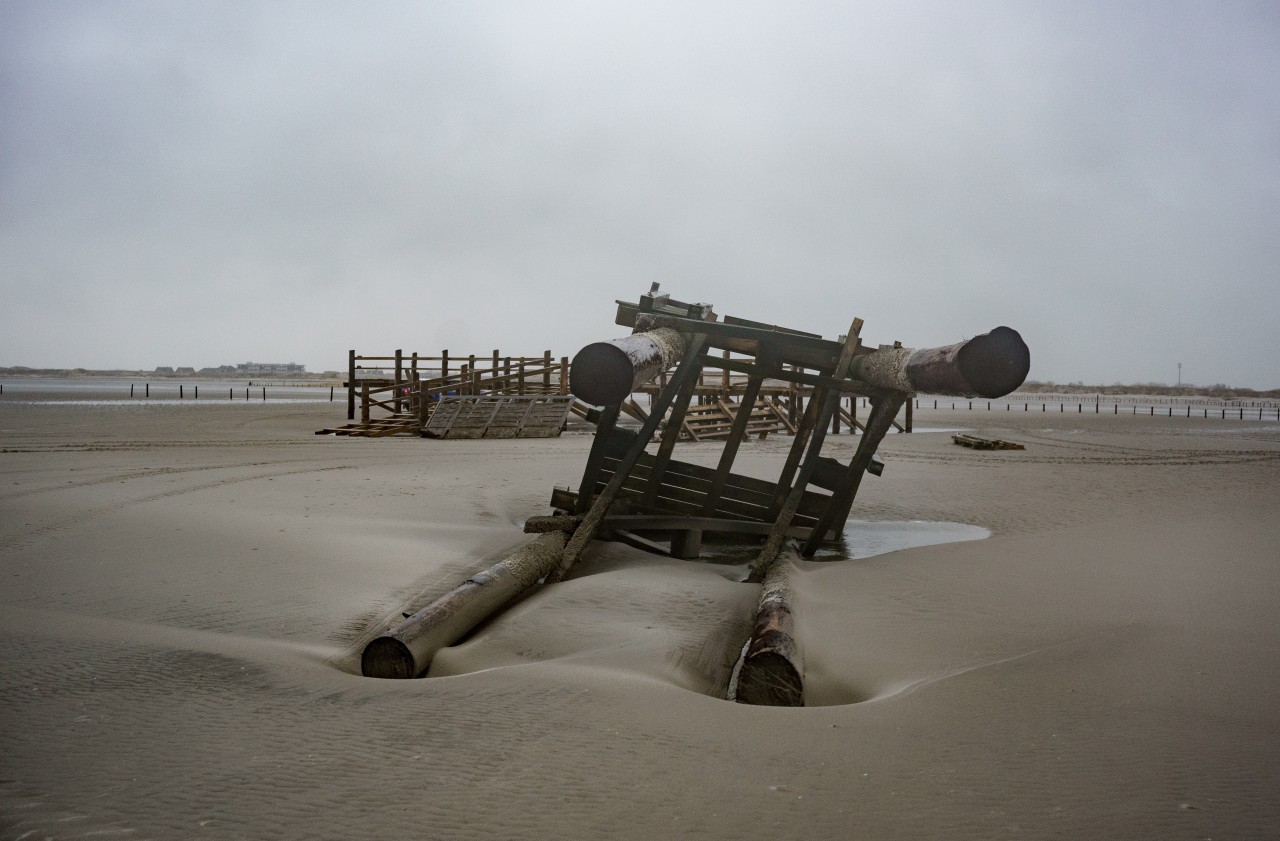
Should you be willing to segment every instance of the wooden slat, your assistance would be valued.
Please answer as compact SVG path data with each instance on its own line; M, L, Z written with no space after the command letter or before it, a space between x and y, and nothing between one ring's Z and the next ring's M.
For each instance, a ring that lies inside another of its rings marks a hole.
M526 395L483 395L479 396L448 396L442 398L423 432L429 437L444 438L506 438L557 437L573 404L573 398L564 396Z

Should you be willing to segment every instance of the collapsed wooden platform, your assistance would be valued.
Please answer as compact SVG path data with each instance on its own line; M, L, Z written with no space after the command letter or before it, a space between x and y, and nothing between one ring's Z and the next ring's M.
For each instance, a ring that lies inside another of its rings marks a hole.
M393 357L359 357L351 350L348 395L348 424L317 430L316 434L362 437L409 435L434 438L518 438L559 436L574 401L568 393L568 357L555 361L549 351L538 357L503 357L495 350L490 357L450 357L447 351L438 356L406 355L398 351ZM392 376L357 376L370 372L357 363L379 362L394 362ZM576 409L585 413L585 405Z
M440 399L422 431L423 438L514 438L555 437L560 434L575 399L571 396L485 395L481 396L447 396Z

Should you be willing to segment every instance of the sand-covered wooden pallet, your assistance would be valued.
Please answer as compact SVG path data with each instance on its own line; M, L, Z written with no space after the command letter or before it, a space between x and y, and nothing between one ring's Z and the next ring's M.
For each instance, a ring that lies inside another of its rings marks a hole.
M954 443L974 449L983 450L1021 450L1025 449L1024 445L997 439L988 439L962 434L952 435Z
M368 421L355 423L342 426L317 430L315 434L329 434L354 437L381 437L399 434L419 434L419 420L417 415L398 414Z

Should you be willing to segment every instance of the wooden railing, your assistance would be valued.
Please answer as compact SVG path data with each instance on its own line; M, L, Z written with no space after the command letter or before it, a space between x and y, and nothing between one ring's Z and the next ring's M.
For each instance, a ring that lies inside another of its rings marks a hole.
M568 394L568 356L556 360L549 349L540 356L504 356L498 349L487 355L452 355L446 350L435 356L404 353L398 349L393 356L364 356L350 350L346 387L348 397L347 420L355 420L358 399L361 422L368 422L374 408L396 415L415 415L424 424L435 402L443 395L515 394L519 395ZM387 367L391 368L390 377L382 373ZM370 371L377 371L378 375L368 376Z

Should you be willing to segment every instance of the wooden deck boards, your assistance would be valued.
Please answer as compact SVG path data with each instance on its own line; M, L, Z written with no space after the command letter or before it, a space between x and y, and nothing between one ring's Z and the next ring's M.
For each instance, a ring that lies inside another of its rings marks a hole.
M480 396L449 396L441 398L422 432L424 437L441 438L517 438L558 437L574 402L571 396L547 395L484 395Z

